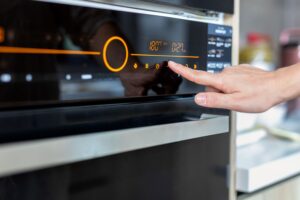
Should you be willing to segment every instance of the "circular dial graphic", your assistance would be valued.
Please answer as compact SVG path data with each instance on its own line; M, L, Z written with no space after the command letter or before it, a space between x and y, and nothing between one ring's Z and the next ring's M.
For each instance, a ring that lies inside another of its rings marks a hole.
M103 60L105 65L110 71L115 72L120 72L126 65L128 61L129 53L128 47L124 39L118 36L114 36L110 38L109 38L104 45L103 50ZM125 50L125 57L123 63L119 66L112 66L110 62L108 61L108 57L107 53L109 45L114 41L120 41L123 46Z

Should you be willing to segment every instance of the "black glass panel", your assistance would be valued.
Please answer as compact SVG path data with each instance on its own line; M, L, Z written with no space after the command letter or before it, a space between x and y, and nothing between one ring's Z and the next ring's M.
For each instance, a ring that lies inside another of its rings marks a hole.
M231 64L231 28L225 26L208 24L171 18L98 9L30 1L5 0L0 2L0 96L1 108L13 107L21 105L41 105L57 104L76 101L85 102L91 100L107 101L119 99L122 103L126 99L137 101L142 97L147 97L151 96L159 99L163 97L179 98L183 95L192 96L203 88L181 78L167 68L166 64L168 60L173 60L195 69L208 70L216 72Z
M101 199L118 200L224 200L228 200L228 193L226 171L229 160L229 133L216 135L145 149L88 161L21 174L3 178L0 179L0 200L7 200L97 200Z
M8 111L4 111L0 113L0 143L14 142L19 141L47 138L89 133L130 128L142 127L162 124L166 124L194 120L199 120L201 113L206 111L204 109L200 109L193 101L193 99L187 99L184 101L156 101L132 104L120 104L81 106L64 107L45 109L36 109ZM221 114L219 110L217 114Z

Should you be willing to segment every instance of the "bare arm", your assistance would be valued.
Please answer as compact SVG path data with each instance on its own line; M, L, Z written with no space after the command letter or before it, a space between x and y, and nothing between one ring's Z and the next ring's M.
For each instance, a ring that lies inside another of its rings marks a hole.
M197 71L187 68L182 65L170 61L169 66L172 70L189 80L202 85L208 86L207 92L199 93L195 96L195 102L201 106L228 109L243 112L247 112L251 113L256 112L262 112L267 110L273 106L296 97L300 96L300 63L289 67L284 68L271 72L264 71L248 65L241 65L227 68L222 72L218 74L213 74L203 71Z

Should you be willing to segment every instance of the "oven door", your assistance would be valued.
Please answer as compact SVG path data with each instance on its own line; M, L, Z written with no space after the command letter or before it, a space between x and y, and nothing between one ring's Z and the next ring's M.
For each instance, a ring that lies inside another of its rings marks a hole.
M229 199L229 189L228 185L230 178L227 171L230 161L230 149L229 116L203 115L202 119L170 124L102 132L95 132L81 135L60 137L2 144L0 150L1 167L0 172L0 187L1 199L6 200L23 199L21 200L60 199L80 200L89 199L142 200L167 199L190 200L199 199L212 200Z

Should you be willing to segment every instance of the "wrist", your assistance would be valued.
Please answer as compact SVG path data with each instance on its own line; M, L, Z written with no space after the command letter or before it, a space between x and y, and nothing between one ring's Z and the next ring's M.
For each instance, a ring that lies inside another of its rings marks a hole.
M300 64L299 64L288 67L281 68L275 71L273 76L274 86L273 88L275 96L275 100L274 105L293 99L300 95Z

